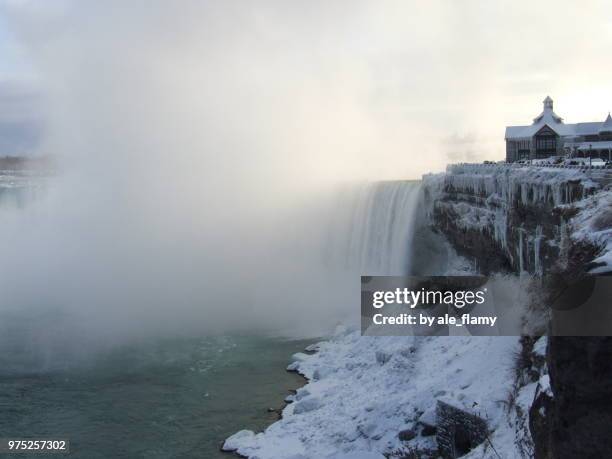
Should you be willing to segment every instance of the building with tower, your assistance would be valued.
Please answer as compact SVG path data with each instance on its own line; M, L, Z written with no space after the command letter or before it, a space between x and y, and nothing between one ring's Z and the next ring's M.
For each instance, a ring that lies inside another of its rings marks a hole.
M612 118L609 112L606 119L602 122L591 122L567 124L553 111L553 101L549 96L543 102L543 112L534 119L532 124L524 126L508 126L505 131L506 151L506 162L514 162L519 160L547 158L552 156L593 157L610 159L612 150Z

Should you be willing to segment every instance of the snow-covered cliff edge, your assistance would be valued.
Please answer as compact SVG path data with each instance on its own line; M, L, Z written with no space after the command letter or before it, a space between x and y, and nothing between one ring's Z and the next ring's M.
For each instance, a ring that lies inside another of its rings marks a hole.
M609 184L612 180L612 170L574 169L505 165L466 165L450 165L446 173L424 176L423 190L434 228L444 234L458 252L476 261L481 272L507 271L539 274L579 269L603 271L611 269L610 254L612 247L612 192Z

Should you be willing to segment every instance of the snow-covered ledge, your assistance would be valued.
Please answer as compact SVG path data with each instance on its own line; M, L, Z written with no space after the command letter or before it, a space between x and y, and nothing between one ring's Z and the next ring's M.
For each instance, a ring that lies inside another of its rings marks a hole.
M454 165L444 174L427 175L423 177L425 200L433 225L446 236L460 253L479 261L482 272L504 270L535 273L566 270L572 262L587 265L594 273L612 270L610 257L612 241L612 186L599 177L594 177L588 170L534 167L510 167L506 165Z

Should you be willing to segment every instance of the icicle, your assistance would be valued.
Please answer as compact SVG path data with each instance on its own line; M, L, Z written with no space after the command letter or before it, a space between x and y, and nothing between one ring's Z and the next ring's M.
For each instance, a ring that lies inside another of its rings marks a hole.
M536 226L536 234L534 240L534 266L535 274L541 276L543 273L543 268L541 259L540 254L541 247L541 243L543 236L543 229L541 225Z
M521 275L523 274L524 270L524 266L523 245L523 229L519 227L519 271Z

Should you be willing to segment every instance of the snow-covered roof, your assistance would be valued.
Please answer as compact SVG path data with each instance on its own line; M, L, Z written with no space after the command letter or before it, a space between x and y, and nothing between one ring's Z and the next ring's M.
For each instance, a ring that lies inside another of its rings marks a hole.
M599 132L612 132L612 118L609 112L608 115L606 119L602 125L599 130Z
M545 123L541 122L536 124L525 126L506 126L505 139L515 139L530 138L534 136L540 129L546 125L560 136L574 136L595 135L599 134L604 123L600 122L590 122L570 124L560 123Z
M584 142L574 143L571 145L581 151L596 150L605 150L612 149L612 141L598 141L594 142Z
M506 127L505 136L506 139L527 139L532 137L541 129L545 126L547 126L560 136L566 137L590 135L596 135L602 132L612 131L612 117L608 116L604 122L590 122L570 124L564 124L562 118L555 114L553 110L553 100L548 96L543 102L544 107L542 112L539 116L535 118L533 124L524 126L510 126Z
M563 119L554 113L553 108L553 101L548 95L543 102L543 109L542 113L535 118L533 123L535 124L543 122L546 124L551 121L555 123L562 123Z

